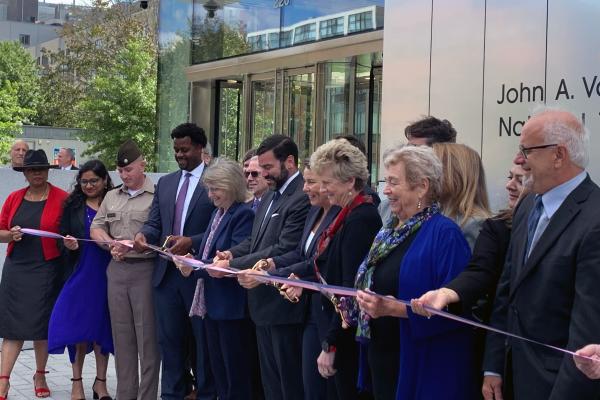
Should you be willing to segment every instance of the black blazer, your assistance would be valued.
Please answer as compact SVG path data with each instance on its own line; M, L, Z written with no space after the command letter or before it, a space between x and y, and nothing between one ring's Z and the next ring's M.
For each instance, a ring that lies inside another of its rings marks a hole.
M244 269L252 267L258 260L277 256L295 249L300 240L310 204L307 195L301 190L304 182L301 174L292 180L282 195L266 214L274 194L273 190L263 196L261 203L256 213L251 236L230 250L234 258L230 263L231 267ZM294 304L286 300L271 286L261 285L248 291L248 302L251 317L257 326L302 323L306 315L306 301Z
M482 298L486 298L486 309L477 314L480 320L488 320L498 281L503 269L510 239L511 230L504 219L490 218L483 222L480 232L475 243L471 259L467 267L454 279L445 286L455 291L460 297L460 310L456 312L469 314Z
M375 237L382 225L381 219L375 205L371 203L365 203L356 207L347 215L343 225L335 234L325 251L317 258L316 262L321 274L328 284L349 287L354 287L356 274L361 263L366 256ZM326 339L329 344L334 345L337 341L338 336L344 331L341 326L341 319L334 309L329 299L321 296L323 311L328 318L319 318L319 328L321 340Z
M294 250L280 256L272 257L277 269L270 273L273 275L287 277L292 273L302 278L306 279L314 276L314 272L313 257L316 252L318 243L321 235L330 225L340 211L340 207L336 206L332 206L324 217L315 233L314 237L309 246L307 251L305 251L306 243L313 227L320 217L323 210L322 207L312 206L308 214L300 242Z
M157 183L155 193L148 218L141 230L150 244L161 245L167 236L173 234L172 227L174 218L177 190L182 172L180 170L161 177ZM203 184L199 182L193 194L184 220L183 235L192 239L192 249L197 252L212 214L214 207ZM156 267L153 274L153 284L156 288L162 281L169 262L161 257L156 257Z
M600 343L600 303L598 295L600 284L600 216L598 209L600 202L600 189L588 176L565 200L553 216L527 261L523 262L526 249L528 216L534 204L534 196L530 195L523 200L515 212L512 235L505 265L498 287L491 324L495 327L545 343L575 351L588 343ZM595 399L600 398L600 381L589 380L575 367L572 357L550 349L491 333L487 337L484 370L504 373L505 382L513 382L504 391L514 392L514 398L532 400Z

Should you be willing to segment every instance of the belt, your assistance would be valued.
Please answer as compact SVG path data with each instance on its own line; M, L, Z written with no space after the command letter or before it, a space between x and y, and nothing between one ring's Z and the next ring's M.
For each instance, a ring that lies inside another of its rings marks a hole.
M155 260L153 259L155 258L150 258L132 257L128 257L130 258L125 258L121 261L129 264L133 264L147 262Z

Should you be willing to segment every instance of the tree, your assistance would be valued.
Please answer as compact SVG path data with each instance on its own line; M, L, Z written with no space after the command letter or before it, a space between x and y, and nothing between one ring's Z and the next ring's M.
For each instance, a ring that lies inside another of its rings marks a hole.
M0 80L0 162L6 162L8 158L8 152L14 135L21 133L21 125L30 122L30 118L35 115L36 102L39 91L39 83L35 61L31 55L17 42L0 42Z
M122 50L117 52L110 66L99 66L95 76L89 84L84 98L80 103L81 125L85 130L82 134L82 139L90 144L85 154L98 154L105 162L109 168L114 168L118 148L128 137L137 142L149 163L150 168L154 169L155 161L155 129L156 69L155 54L150 48L147 38L131 38Z
M80 10L62 29L61 35L67 51L45 52L52 61L42 75L43 100L38 108L37 124L86 128L90 131L80 136L89 145L87 155L98 154L110 166L114 165L117 150L122 141L130 137L138 141L153 168L156 137L155 111L156 105L156 67L157 49L156 40L157 2L150 2L147 10L141 11L136 4L116 1L94 0L91 8Z

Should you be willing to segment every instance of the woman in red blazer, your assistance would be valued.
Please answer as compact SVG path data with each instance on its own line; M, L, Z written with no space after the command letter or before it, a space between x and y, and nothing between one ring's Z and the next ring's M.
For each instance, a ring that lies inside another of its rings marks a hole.
M45 369L48 357L47 338L49 318L62 281L61 276L62 263L61 250L56 240L28 235L23 235L20 231L21 227L39 229L58 233L63 201L68 197L66 192L48 183L48 169L56 167L50 165L44 150L29 150L25 155L23 167L13 167L24 174L30 186L11 193L6 200L0 213L0 241L9 244L0 282L0 336L4 339L2 345L0 375L0 400L5 400L9 389L9 377L25 340L33 340L36 360L36 372L33 378L35 396L41 398L51 396L45 378Z

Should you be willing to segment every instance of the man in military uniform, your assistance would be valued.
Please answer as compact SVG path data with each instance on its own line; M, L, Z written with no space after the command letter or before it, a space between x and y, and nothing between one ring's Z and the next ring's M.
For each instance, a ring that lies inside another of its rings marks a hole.
M117 378L117 398L124 400L137 399L157 399L160 360L157 343L153 302L152 281L155 253L135 253L130 247L115 242L109 246L113 258L108 267L107 273L108 283L108 298L115 352L115 359ZM135 235L140 230L147 218L153 200L155 187L152 181L143 173L146 163L137 145L129 139L119 147L117 158L118 171L124 185L107 193L91 225L90 234L92 239L102 241L118 241L132 243ZM138 355L141 372L141 382L138 377Z

